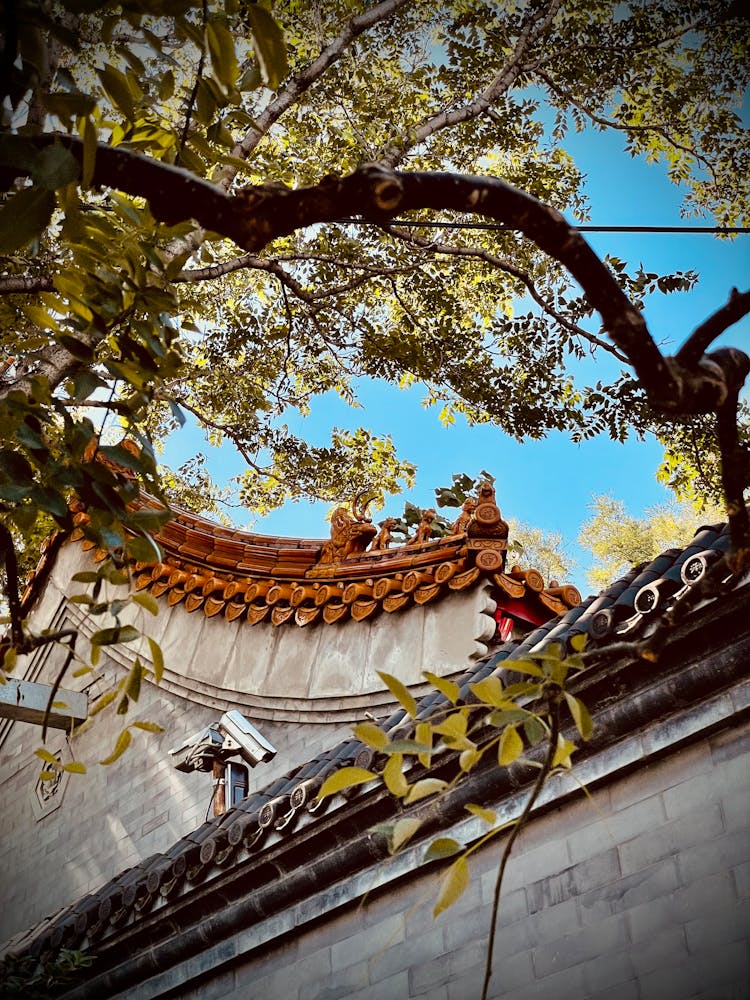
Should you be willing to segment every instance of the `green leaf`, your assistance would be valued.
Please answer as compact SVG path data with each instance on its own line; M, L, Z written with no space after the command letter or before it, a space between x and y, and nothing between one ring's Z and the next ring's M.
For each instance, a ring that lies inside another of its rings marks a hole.
M472 814L477 816L486 822L489 825L493 827L497 820L496 813L492 810L486 808L475 804L468 804L465 808Z
M588 710L582 701L567 692L563 693L576 726L582 738L587 741L590 737L592 732L592 721Z
M415 699L401 681L389 674L383 671L377 671L378 675L397 700L412 718L415 718L417 713L417 707Z
M10 647L4 652L2 670L6 673L12 673L16 665L17 659L17 651L14 647Z
M110 755L99 762L101 765L108 766L119 758L127 749L131 743L132 737L129 729L124 729L119 735L115 743L113 750Z
M365 721L354 727L353 731L355 736L365 744L375 749L380 751L384 749L388 742L388 737L378 726L371 722Z
M344 767L328 777L322 786L318 794L318 798L324 798L351 787L368 782L377 778L376 774L369 770L357 767Z
M530 746L534 746L540 742L545 736L546 730L540 718L533 714L529 714L523 721L524 730L528 742Z
M441 886L433 913L435 917L455 903L465 891L469 882L469 870L466 858L462 855L451 865L442 880Z
M154 722L144 720L142 721L138 720L131 723L131 727L136 728L154 734L161 733L165 731L160 725Z
M459 697L460 691L459 685L448 679L440 677L437 675L428 671L423 671L423 676L439 691L450 701L455 704Z
M425 862L442 859L455 855L464 849L464 845L458 843L455 839L447 837L441 837L434 840L428 847L424 855L423 860Z
M50 191L42 187L35 186L21 189L0 207L0 254L10 254L40 236L50 221L55 205L55 195Z
M119 70L109 64L97 72L103 87L113 103L125 116L130 121L134 121L134 92L133 81Z
M160 562L162 555L161 550L156 542L148 535L140 535L127 538L125 544L126 551L131 558L137 561L147 563L155 563Z
M143 672L143 666L137 657L124 683L123 688L124 694L132 701L137 702L140 694L140 689Z
M32 175L35 183L51 192L56 190L77 179L79 172L79 166L74 156L62 145L56 143L41 150L35 161Z
M90 639L91 646L103 646L130 642L140 637L140 631L131 625L124 625L99 630L93 633Z
M256 56L260 65L263 80L270 89L276 89L288 72L286 47L282 31L268 12L257 3L250 3L244 6L244 13L255 43Z
M154 673L155 682L159 684L162 680L164 669L164 663L163 654L160 646L156 640L149 636L148 641Z
M131 594L131 601L145 609L155 616L158 614L159 606L157 600L152 595L145 591Z
M232 88L236 84L238 73L238 66L232 34L228 31L225 25L218 21L210 21L206 27L206 39L215 76L226 89Z
M396 821L391 832L390 843L390 852L394 853L409 840L413 837L422 824L420 820L410 817L405 817Z
M498 749L498 763L504 767L509 765L519 757L523 751L523 742L514 725L510 725L505 728Z
M441 779L429 778L418 781L410 787L404 801L408 804L418 801L421 799L441 792L448 787L448 783Z
M433 752L430 744L426 744L420 743L414 740L404 739L397 740L387 743L383 750L386 753L391 754L395 753L420 755L424 754L428 755Z
M409 789L408 783L402 772L403 762L403 758L401 754L394 754L387 762L382 774L383 780L390 793L400 798L404 796Z

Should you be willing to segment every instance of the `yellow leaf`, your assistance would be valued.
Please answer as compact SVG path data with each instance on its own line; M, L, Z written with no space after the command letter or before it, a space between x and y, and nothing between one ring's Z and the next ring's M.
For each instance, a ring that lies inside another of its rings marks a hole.
M378 726L371 722L365 721L354 727L353 731L355 736L365 744L377 750L382 750L388 744L388 737Z
M592 721L589 713L583 702L567 692L564 692L565 698L576 726L583 739L588 741L592 732Z
M87 768L82 762L76 761L70 761L62 764L62 770L70 773L85 774L87 773Z
M466 772L470 771L481 757L481 753L475 749L466 749L460 754L459 763L461 770Z
M436 838L429 846L424 856L423 861L427 862L433 860L442 859L454 855L463 849L464 845L460 844L452 838Z
M164 670L164 661L161 648L157 642L152 638L148 636L148 641L150 649L155 681L158 685L162 678Z
M397 821L394 826L391 836L391 843L390 847L391 853L395 853L402 845L412 838L421 825L421 821L415 818L406 817Z
M409 786L407 781L402 772L403 758L402 754L396 753L390 757L383 771L383 779L389 791L394 795L398 797L402 797L407 793Z
M114 701L118 694L118 690L112 690L107 692L95 701L89 711L89 717L94 716Z
M433 913L435 917L455 903L467 888L469 881L469 868L465 857L461 855L450 867L442 880L439 895Z
M404 801L409 804L442 791L447 787L447 782L440 779L430 778L419 780L410 787Z
M482 819L491 826L495 824L497 819L495 811L473 804L468 804L465 808L471 813Z
M4 654L2 670L6 673L11 673L16 665L17 657L17 650L13 647L9 647Z
M523 750L523 742L517 731L515 726L509 724L504 731L500 743L498 751L498 761L501 766L508 766L520 756Z
M499 677L494 676L490 676L476 683L470 684L470 688L477 698L484 703L496 708L507 708L513 704L506 697L502 683Z
M577 749L574 743L564 739L561 734L558 739L558 744L552 764L553 768L559 765L569 768L572 766L571 758L571 754Z
M378 675L397 700L412 718L416 718L417 708L415 699L401 681L386 672L381 671L377 671Z
M147 732L156 734L164 732L164 728L154 722L143 720L145 721L134 721L131 726Z
M44 748L39 748L33 753L43 761L50 764L57 765L59 764L58 758Z
M132 738L129 729L125 729L119 734L112 752L108 757L100 761L100 764L106 766L112 763L120 757L130 745Z
M544 671L535 663L529 660L507 660L507 668L515 671L533 676L540 677L544 677Z
M570 638L570 647L576 652L581 652L585 648L587 640L587 636L584 632L574 635Z
M428 671L423 671L423 674L430 683L435 688L447 697L450 702L455 703L458 699L460 692L459 686L454 682L446 678L442 678L435 674Z
M377 778L375 773L366 769L353 767L344 767L328 777L318 793L318 798L323 798L354 786L365 783Z

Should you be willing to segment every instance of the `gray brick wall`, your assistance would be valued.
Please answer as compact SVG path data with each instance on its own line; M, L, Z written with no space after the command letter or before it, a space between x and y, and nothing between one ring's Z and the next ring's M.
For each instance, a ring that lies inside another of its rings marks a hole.
M158 735L133 730L133 743L124 756L107 768L96 764L110 752L124 718L103 712L93 729L72 741L72 753L90 767L87 776L71 775L58 809L37 820L34 809L35 789L41 761L32 752L41 744L39 728L15 723L0 750L0 790L3 805L0 822L0 943L62 908L153 853L165 851L204 821L212 792L211 775L203 773L184 774L175 770L167 751L189 735L218 718L221 713L144 683L138 703L124 721L147 719L163 725L165 733ZM250 788L262 787L350 733L350 726L263 722L258 725L279 752L272 762L250 770ZM103 668L109 684L124 675L123 668L110 663ZM54 751L64 737L52 733L47 745Z
M592 792L592 803L581 797L537 819L519 840L501 904L491 995L519 1000L670 1000L748 1000L750 985L750 725L708 738ZM265 947L221 975L217 1000L335 1000L473 1000L480 992L498 845L474 856L470 887L456 905L434 921L431 911L436 891L435 871L417 874L370 896L270 947ZM180 989L171 996L205 996Z

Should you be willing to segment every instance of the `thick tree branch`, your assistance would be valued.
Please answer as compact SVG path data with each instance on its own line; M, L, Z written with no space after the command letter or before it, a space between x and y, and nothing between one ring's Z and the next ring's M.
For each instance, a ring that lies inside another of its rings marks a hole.
M472 120L489 110L498 97L510 89L523 71L523 60L530 46L545 32L561 5L562 0L552 0L547 5L527 15L520 32L511 56L489 86L473 100L459 108L441 112L430 117L414 130L409 140L386 148L379 153L377 160L385 165L393 168L403 161L407 153L434 134L446 128Z
M33 277L20 275L10 275L0 277L0 295L24 293L31 294L53 290L53 282L51 277L38 275Z
M676 354L676 359L687 368L696 365L711 343L733 325L750 313L750 292L740 293L734 288L730 292L729 301L696 328Z

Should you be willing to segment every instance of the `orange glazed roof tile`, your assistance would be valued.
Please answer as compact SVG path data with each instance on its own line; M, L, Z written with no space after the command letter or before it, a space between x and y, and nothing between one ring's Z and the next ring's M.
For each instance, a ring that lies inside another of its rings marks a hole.
M353 518L341 507L334 518L331 540L259 535L218 525L205 518L180 510L154 535L163 552L161 563L136 563L135 589L149 591L172 606L180 604L190 613L201 610L207 617L222 615L228 620L253 624L266 620L277 626L288 624L303 627L319 622L334 624L350 619L361 622L383 611L389 613L432 602L484 580L495 586L500 605L507 613L537 624L580 604L581 598L575 587L547 586L537 570L514 567L506 573L507 526L500 516L492 488L485 484L472 516L456 523L463 529L446 536L397 546L368 549L377 530L365 520ZM73 539L83 540L83 549L96 548L81 529L88 519L84 512L77 514ZM135 503L142 509L160 506L145 494ZM94 558L103 559L106 553L97 551ZM423 523L429 529L430 516Z

